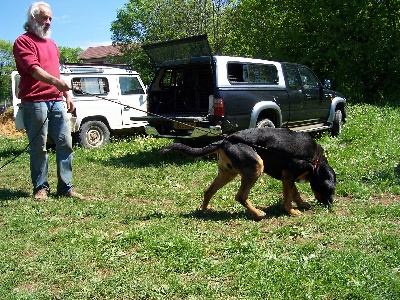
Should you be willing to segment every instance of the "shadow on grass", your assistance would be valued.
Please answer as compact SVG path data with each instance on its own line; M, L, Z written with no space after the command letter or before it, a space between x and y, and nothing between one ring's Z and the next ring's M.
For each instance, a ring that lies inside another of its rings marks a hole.
M262 209L266 214L265 220L266 219L271 219L281 217L287 215L287 214L285 211L281 200L279 200L279 201L273 204Z
M182 217L187 218L194 218L203 220L208 221L223 221L235 219L248 219L256 221L261 221L253 219L252 215L243 208L243 210L238 212L221 211L213 210L205 211L199 210L195 210L194 212L182 215ZM266 217L263 219L271 219L280 217L286 215L281 202L279 202L267 207L259 208L266 213Z
M144 151L134 154L128 154L120 157L112 158L108 160L103 162L105 165L110 166L130 168L158 167L162 164L184 165L188 163L193 162L195 159L187 156L183 154L177 152L173 152L165 154L161 154L159 149L155 149L148 151ZM205 156L199 159L211 160L215 160L216 155L212 155L208 156ZM87 159L90 161L97 161L94 159Z
M20 155L24 154L25 150L26 149L18 149L14 148L16 149L9 149L0 151L0 157L5 158L13 158Z
M11 200L16 200L23 197L29 197L30 195L31 194L22 191L18 191L6 189L0 189L0 206L2 203L3 202Z
M245 211L238 212L220 211L214 210L204 211L200 210L196 210L194 211L186 214L182 214L183 219L184 218L192 218L199 219L207 221L223 221L230 220L234 219L247 218L247 215Z
M400 162L394 169L394 171L395 177L399 178L400 176Z
M390 186L396 186L399 184L400 172L400 162L398 165L393 168L389 168L384 170L378 170L370 175L371 176L364 175L361 179L365 182L375 182L377 179L382 181L383 180L389 183Z

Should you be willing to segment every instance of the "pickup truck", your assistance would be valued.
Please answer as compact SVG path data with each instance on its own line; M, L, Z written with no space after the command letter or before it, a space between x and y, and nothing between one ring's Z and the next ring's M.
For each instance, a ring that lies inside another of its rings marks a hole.
M141 46L158 67L154 77L148 89L147 107L148 115L143 117L132 117L131 120L149 122L145 129L147 134L159 137L173 138L181 140L188 139L206 139L219 138L224 134L228 134L244 129L258 127L286 127L296 131L309 131L330 130L334 136L339 134L347 116L346 98L340 93L330 90L330 80L323 85L310 68L299 64L240 57L212 55L206 35L177 40L146 45Z

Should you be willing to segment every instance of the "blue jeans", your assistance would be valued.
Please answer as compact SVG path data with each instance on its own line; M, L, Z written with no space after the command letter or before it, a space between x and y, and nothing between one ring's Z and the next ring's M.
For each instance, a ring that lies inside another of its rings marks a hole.
M48 156L46 148L47 136L49 135L54 141L56 145L57 179L58 177L57 194L61 195L67 193L72 187L72 160L73 156L72 141L69 121L66 109L62 101L46 101L41 102L30 102L22 104L24 125L30 144L30 167L34 193L42 189L44 189L50 192L50 186L48 182Z

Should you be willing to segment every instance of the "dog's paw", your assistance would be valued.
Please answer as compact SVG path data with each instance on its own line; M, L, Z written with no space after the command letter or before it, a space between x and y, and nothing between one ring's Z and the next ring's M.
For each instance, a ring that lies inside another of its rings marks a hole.
M252 213L254 219L257 220L261 220L265 218L266 217L266 213L263 211L257 209L256 212Z
M299 203L298 206L300 209L308 210L311 209L311 205L310 204L306 202L301 202L303 203Z
M208 205L206 206L208 207L204 207L206 208L202 207L198 208L198 210L205 212L210 211L215 211L215 210L212 206Z
M301 215L301 212L297 209L292 209L294 208L290 209L290 211L288 212L290 216L297 216Z

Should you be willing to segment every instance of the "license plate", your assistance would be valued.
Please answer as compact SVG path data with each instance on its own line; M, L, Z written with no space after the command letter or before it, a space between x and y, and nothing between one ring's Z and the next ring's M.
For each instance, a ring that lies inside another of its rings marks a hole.
M196 123L194 122L174 122L174 129L186 130L190 129L194 129L196 127Z

